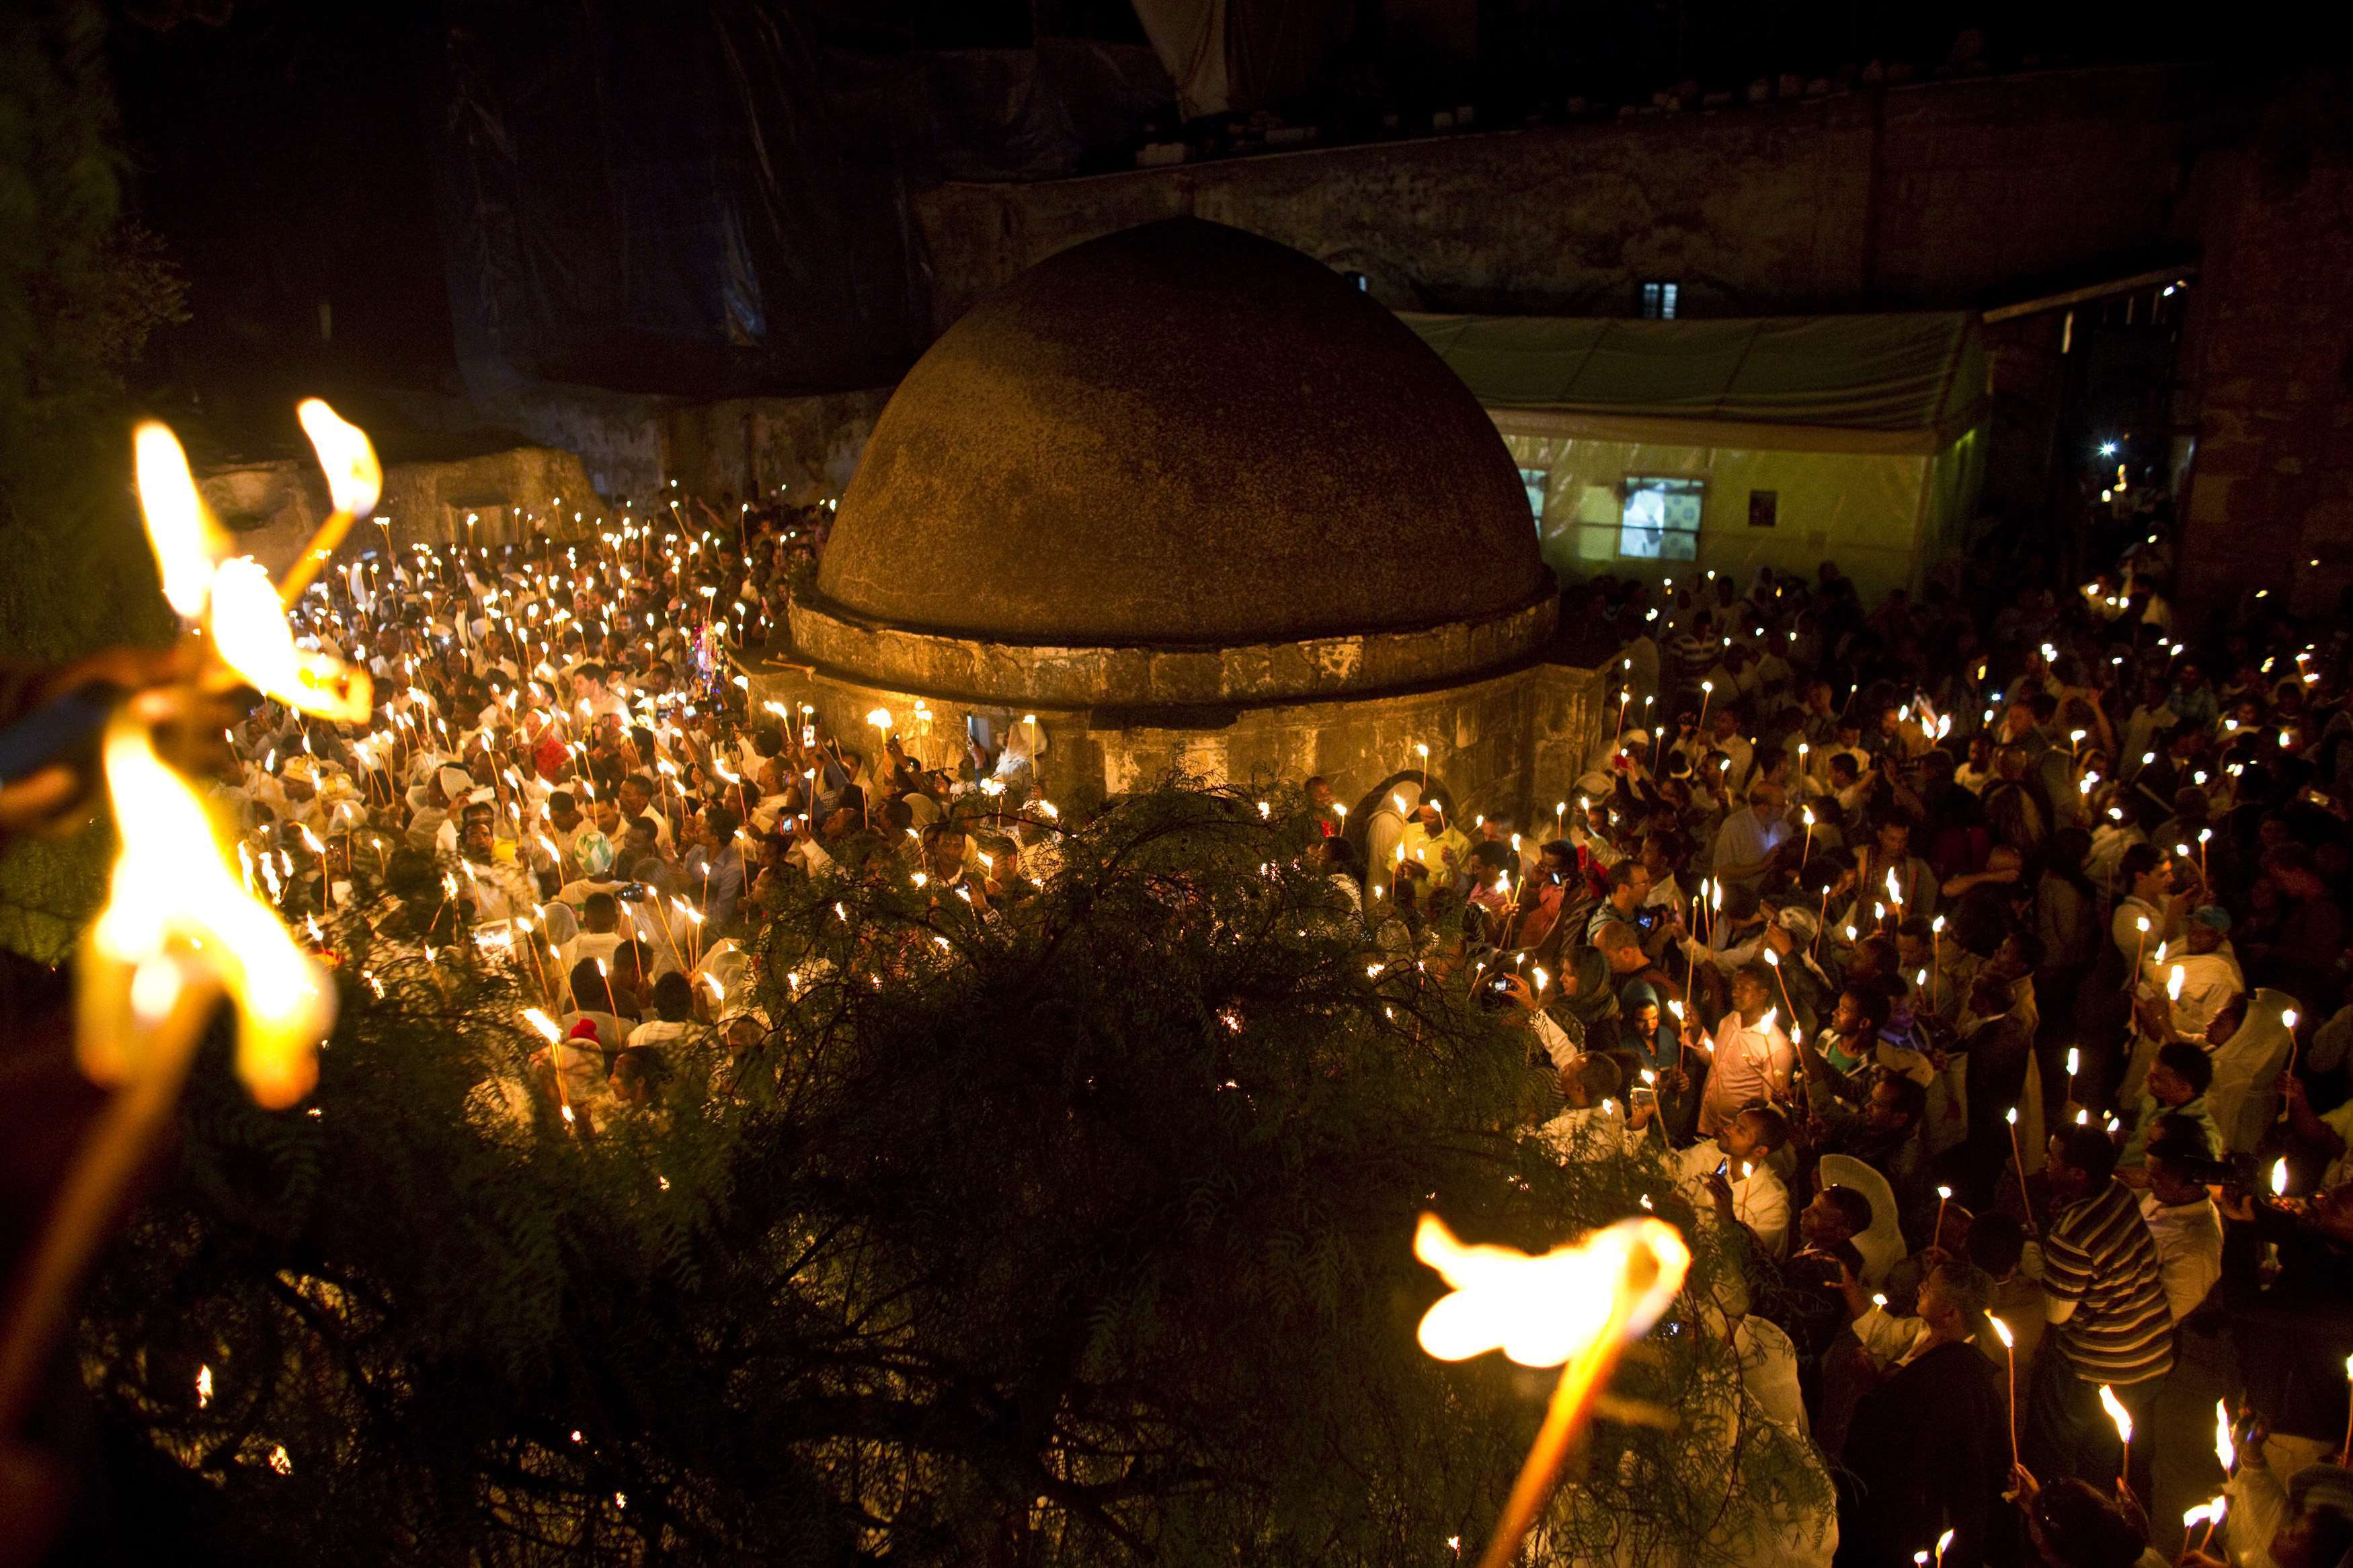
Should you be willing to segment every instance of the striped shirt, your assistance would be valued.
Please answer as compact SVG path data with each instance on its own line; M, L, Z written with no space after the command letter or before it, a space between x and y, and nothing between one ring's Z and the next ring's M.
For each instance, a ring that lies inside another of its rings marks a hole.
M1669 643L1667 652L1674 682L1679 694L1686 700L1695 700L1700 694L1699 686L1714 665L1721 645L1714 636L1703 639L1694 630L1686 630L1675 636Z
M2055 1300L2074 1302L2073 1313L2050 1329L2049 1340L2076 1376L2087 1383L2126 1385L2162 1376L2171 1370L2173 1321L2163 1287L2160 1256L2133 1192L2111 1178L2101 1192L2058 1215L2044 1245L2044 1287Z

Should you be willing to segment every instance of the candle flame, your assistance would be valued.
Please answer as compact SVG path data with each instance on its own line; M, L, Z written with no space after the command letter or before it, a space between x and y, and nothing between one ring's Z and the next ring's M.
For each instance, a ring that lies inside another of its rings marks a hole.
M2225 1403L2218 1398L2216 1405L2216 1427L2215 1452L2226 1477L2234 1470L2237 1456L2232 1430L2232 1424Z
M2186 976L2185 965L2176 964L2171 967L2167 985L2167 994L2169 1001L2178 1002L2182 993Z
M1516 1363L1537 1368L1560 1364L1594 1342L1622 1307L1623 1332L1631 1339L1648 1331L1680 1289L1691 1258L1674 1229L1655 1218L1624 1221L1536 1258L1505 1246L1466 1246L1434 1215L1423 1215L1414 1238L1415 1256L1436 1270L1452 1289L1423 1315L1417 1335L1424 1350L1437 1359L1458 1362L1497 1348Z
M2121 1444L2128 1446L2132 1438L2133 1424L2130 1415L2109 1385L2104 1384L2099 1387L2098 1395L2101 1404L2116 1428Z
M79 1053L83 1068L98 1082L118 1082L138 1068L135 1017L153 1023L172 1006L189 979L200 977L222 985L240 1008L237 1068L258 1101L275 1110L306 1095L316 1079L315 1047L332 1022L334 995L316 963L296 944L274 914L231 873L198 797L157 755L137 722L118 717L106 733L102 762L121 840L108 900L80 950Z
M343 420L324 401L311 397L297 405L297 416L325 473L332 503L336 510L355 514L369 510L380 498L383 482L382 469L367 437L359 427Z
M203 508L182 447L171 429L158 422L140 424L133 436L136 480L150 542L158 563L165 598L185 620L200 617L209 595L216 559L224 546Z
M2014 1348L2014 1337L2002 1319L1997 1315L1989 1314L1987 1320L2006 1349Z
M367 674L325 656L298 650L276 589L264 568L249 561L230 559L215 567L211 585L209 623L219 657L260 691L302 711L339 722L364 723L370 718L372 684Z
M338 660L297 651L277 590L264 569L250 561L223 559L228 543L206 520L179 444L168 428L150 422L134 434L134 454L142 515L168 600L185 619L206 618L219 658L257 689L305 712L343 722L364 723L370 715L371 683L365 672L349 669Z

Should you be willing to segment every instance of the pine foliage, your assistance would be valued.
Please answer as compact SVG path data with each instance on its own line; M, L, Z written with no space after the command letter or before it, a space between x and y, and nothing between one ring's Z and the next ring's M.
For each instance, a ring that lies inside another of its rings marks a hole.
M1427 1358L1413 1330L1440 1285L1409 1251L1416 1215L1434 1207L1463 1236L1536 1248L1639 1210L1648 1187L1631 1171L1566 1171L1520 1133L1546 1089L1526 1066L1526 1036L1459 982L1383 961L1326 882L1282 864L1282 837L1240 795L1171 786L1127 800L1060 844L1060 868L1017 917L980 916L882 858L854 880L800 885L768 925L754 964L774 1031L757 1052L681 1061L661 1109L627 1114L582 1141L543 1109L518 1121L486 1081L518 1076L527 1049L505 979L380 951L355 957L386 989L354 981L308 1109L261 1113L218 1071L199 1075L178 1167L116 1249L89 1306L83 1362L151 1526L183 1550L247 1562L722 1562L1450 1563L1483 1538L1541 1412L1552 1374ZM1697 1562L1754 1508L1818 1502L1787 1438L1702 1430L1739 1398L1733 1352L1689 1323L1642 1346L1620 1384L1681 1425L1604 1420L1542 1543L1548 1561ZM1702 1288L1727 1265L1704 1249Z

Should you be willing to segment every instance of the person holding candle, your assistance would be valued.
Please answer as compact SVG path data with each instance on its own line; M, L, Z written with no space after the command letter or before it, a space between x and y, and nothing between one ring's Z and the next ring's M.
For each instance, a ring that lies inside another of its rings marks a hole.
M1469 868L1472 846L1468 837L1446 817L1441 803L1426 797L1417 805L1398 841L1406 860L1426 868L1436 886L1448 886Z
M1727 885L1753 891L1762 880L1777 853L1794 835L1788 810L1787 792L1780 784L1759 781L1746 789L1746 809L1730 814L1718 830L1714 844L1712 863L1715 879Z
M2133 1006L2146 966L2161 947L2169 952L2180 942L2191 900L2189 893L2176 893L2175 865L2165 851L2151 844L2138 842L2125 851L2116 873L2117 885L2128 890L2116 901L2109 922L2110 938L2077 1011L2083 1048L2092 1066L2084 1083L2094 1101L2102 1100L2110 1081L2110 1069L2101 1064L2111 1059L2120 1042L2128 1045L2133 1024ZM2116 1089L2117 1100L2129 1105L2140 1093L2139 1075L2126 1069Z
M2210 1117L2225 1147L2232 1152L2253 1153L2274 1121L2274 1087L2294 1056L2295 999L2266 987L2233 994L2203 1023L2198 1042L2209 1054L2213 1074L2206 1097Z
M1762 1253L1778 1264L1788 1256L1792 1215L1791 1195L1771 1156L1789 1143L1788 1119L1771 1106L1750 1106L1718 1129L1713 1140L1704 1140L1680 1152L1678 1179L1695 1200L1712 1202L1725 1224L1745 1226Z
M1753 1101L1788 1100L1796 1052L1778 1016L1778 996L1769 972L1760 963L1738 969L1731 980L1731 1005L1711 1035L1701 1033L1694 1022L1686 1021L1685 1043L1706 1058L1710 1069L1701 1100L1698 1131L1708 1138Z
M2319 1188L2326 1191L2353 1181L2353 1099L2324 1113L2315 1113L2304 1079L2295 1070L2280 1073L2275 1085L2281 1097L2285 1133L2293 1150L2309 1158L2322 1173Z
M1865 896L1888 900L1891 915L1899 920L1914 917L1934 918L1938 900L1938 881L1931 866L1912 850L1914 819L1899 810L1882 815L1873 826L1873 844L1857 856L1859 882Z
M2002 961L2010 944L1980 966L1968 986L1956 1023L1950 1049L1966 1059L1965 1180L1971 1195L1982 1204L1997 1191L2005 1162L2010 1158L2004 1109L2020 1103L2031 1053L2034 998L2030 973L2041 945L2031 932L2021 931L2011 940L2018 947L2007 963Z
M1839 992L1828 1016L1799 1045L1799 1060L1806 1077L1808 1106L1815 1116L1827 1116L1837 1110L1851 1114L1862 1105L1883 1063L1881 1033L1888 1022L1890 1001L1884 988L1866 979L1851 979Z
M2340 1458L2352 1416L2348 1362L2353 1355L2353 1185L2320 1189L2305 1200L2278 1201L2225 1187L2221 1206L2226 1226L2223 1282L2218 1289L2238 1351L2246 1405L2265 1413L2270 1435L2260 1449L2277 1474L2290 1474L2309 1462ZM2265 1286L2264 1255L2274 1250L2277 1268Z
M2051 1137L2047 1158L2050 1205L2043 1251L2048 1334L2035 1363L2021 1437L2025 1467L2042 1478L2074 1477L2105 1486L2117 1475L2117 1437L2099 1402L2097 1389L2108 1385L2143 1427L2159 1385L2173 1365L2173 1321L2163 1289L2160 1258L2132 1192L2114 1178L2116 1145L2098 1128L2069 1125ZM2147 1496L2150 1446L2143 1443L2131 1457L2135 1491Z
M2022 1513L2031 1560L2045 1568L2166 1568L2164 1559L2149 1549L2138 1509L2128 1510L2113 1493L2113 1477L2106 1489L2072 1476L2040 1485L2030 1467L2013 1467L2008 1495Z
M2001 1485L2010 1466L2007 1405L2001 1373L1972 1342L1991 1297L1991 1280L1965 1259L1941 1261L1927 1275L1917 1293L1915 1317L1894 1318L1872 1301L1852 1270L1842 1275L1841 1290L1857 1340L1881 1371L1882 1380L1860 1400L1849 1426L1841 1457L1840 1563L1900 1563L1902 1549L1950 1529L1954 1537L1940 1559L1951 1568L1985 1563L1999 1520Z
M2161 1119L2178 1119L2175 1126L2194 1132L2207 1160L2220 1160L2224 1151L2224 1142L2208 1112L2204 1096L2213 1079L2213 1063L2198 1046L2177 1042L2159 1047L2148 1075L2131 1130L2124 1142L2116 1163L2119 1177L2133 1187L2144 1186L2147 1179L2142 1168L2147 1146L2156 1134Z
M746 885L746 873L739 837L740 820L731 807L715 804L705 807L692 820L691 844L680 865L680 886L695 897L707 921L718 926L732 923Z
M2204 1302L2221 1276L2223 1238L2222 1222L2205 1184L2213 1164L2198 1128L2183 1119L2169 1115L2161 1119L2158 1135L2146 1149L2146 1187L2139 1200L2142 1216L2158 1250L2162 1284L2175 1323L2181 1324Z
M2276 1568L2340 1568L2353 1550L2353 1470L2341 1462L2317 1461L2285 1469L2272 1460L2268 1429L2259 1416L2247 1421L2239 1447L2239 1462L2225 1485L2230 1556L2210 1540L2179 1558L2180 1568L2224 1568L2231 1556L2242 1563L2258 1562L2257 1552Z

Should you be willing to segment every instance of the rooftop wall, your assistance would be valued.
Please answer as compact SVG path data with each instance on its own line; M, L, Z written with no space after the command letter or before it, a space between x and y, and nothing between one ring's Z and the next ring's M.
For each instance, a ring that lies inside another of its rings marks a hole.
M946 184L916 198L933 278L935 329L955 321L978 295L1053 252L1112 230L1185 212L1251 229L1367 278L1371 290L1397 308L1630 315L1641 281L1677 280L1681 315L1715 316L1979 305L1990 292L2137 258L2195 233L2188 168L2211 132L2213 93L2195 68L2151 67L2057 72L1861 91L1794 103L1282 154L1027 184Z

